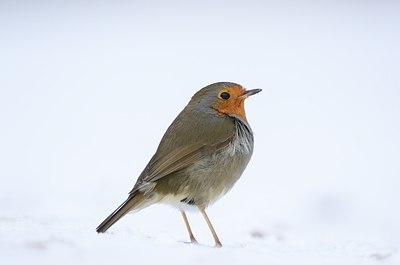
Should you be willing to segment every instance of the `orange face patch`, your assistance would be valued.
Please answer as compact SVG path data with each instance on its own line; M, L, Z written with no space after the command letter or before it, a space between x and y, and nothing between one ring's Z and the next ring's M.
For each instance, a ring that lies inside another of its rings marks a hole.
M229 86L231 87L226 87L220 90L216 102L213 106L213 108L222 114L227 114L225 115L234 114L239 115L243 120L247 121L244 106L244 102L245 98L239 98L244 94L246 90L241 86ZM222 93L229 93L229 98L225 99L227 95Z

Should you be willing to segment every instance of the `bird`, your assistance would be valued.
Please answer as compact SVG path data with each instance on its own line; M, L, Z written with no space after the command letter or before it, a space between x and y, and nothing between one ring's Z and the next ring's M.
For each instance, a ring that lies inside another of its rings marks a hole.
M125 201L100 224L95 230L99 233L106 232L109 228L129 212L136 212L156 203L163 203L172 205L178 208L184 221L191 243L197 243L189 223L186 213L187 209L198 209L207 223L215 242L215 247L222 247L222 244L205 210L208 206L212 204L228 192L242 175L252 156L254 145L254 136L245 113L244 103L247 98L260 92L262 89L255 89L247 90L239 84L230 82L217 82L204 87L194 94L188 104L179 114L168 128L163 136L155 153L141 173Z

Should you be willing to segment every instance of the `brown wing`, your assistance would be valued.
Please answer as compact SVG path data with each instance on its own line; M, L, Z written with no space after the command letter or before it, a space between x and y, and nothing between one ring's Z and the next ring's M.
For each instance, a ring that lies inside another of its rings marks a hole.
M196 145L178 148L173 151L168 155L153 163L145 179L147 181L155 181L163 177L181 169L185 168L193 163L222 149L228 145L231 141L231 139L228 139L222 142L212 145L208 145L196 146Z
M217 116L206 113L187 111L182 111L170 126L163 137L155 154L139 177L132 191L132 192L139 188L143 182L153 182L167 176L172 173L187 167L196 162L228 146L232 140L236 132L234 121L230 117L224 116Z

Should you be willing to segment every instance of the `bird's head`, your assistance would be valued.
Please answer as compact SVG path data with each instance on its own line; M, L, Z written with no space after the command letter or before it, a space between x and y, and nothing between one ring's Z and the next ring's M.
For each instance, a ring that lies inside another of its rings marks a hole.
M244 106L244 101L250 96L259 93L262 89L255 89L247 90L240 85L235 83L223 82L219 82L210 85L203 88L194 95L191 100L189 104L206 111L212 110L216 111L220 115L227 115L232 116L236 115L240 116L243 120L247 121Z

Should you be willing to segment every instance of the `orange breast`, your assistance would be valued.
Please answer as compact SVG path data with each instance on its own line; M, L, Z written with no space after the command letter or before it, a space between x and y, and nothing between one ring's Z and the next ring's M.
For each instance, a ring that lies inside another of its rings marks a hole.
M231 114L235 114L240 116L243 120L247 121L244 106L244 100L236 99L238 100L232 101L234 102L229 102L229 104L221 104L219 109L217 109L220 113L227 114L227 115Z

